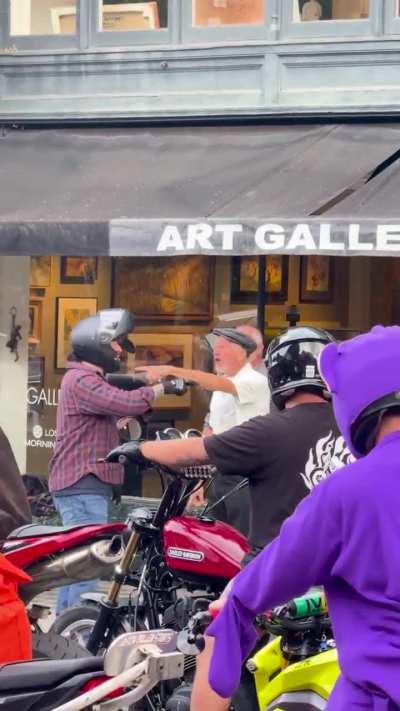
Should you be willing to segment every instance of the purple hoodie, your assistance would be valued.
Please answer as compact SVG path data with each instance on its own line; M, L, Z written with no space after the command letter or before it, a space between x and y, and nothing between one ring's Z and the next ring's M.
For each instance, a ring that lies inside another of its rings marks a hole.
M208 630L209 635L215 637L215 646L209 677L212 688L223 697L229 697L239 683L241 663L251 650L255 640L253 621L255 615L303 593L313 585L324 585L338 649L342 675L328 705L330 711L349 711L353 709L381 711L400 709L400 430L384 438L368 456L338 471L318 486L298 507L295 512L283 525L279 536L250 564L237 576L224 608ZM400 328L372 332L373 346L384 350L386 337L391 343L390 349L391 357L384 366L391 369L392 378L385 372L386 393L400 388ZM358 379L351 345L356 339L345 345L347 358L335 359L331 345L330 361L338 381L348 388L348 381L340 369L350 366L354 375L353 386L356 398L360 398L359 389L368 390L368 372L362 368ZM323 372L329 383L332 371L327 367ZM358 339L354 353L355 358L360 354L360 343ZM379 395L378 387L372 386L375 400ZM360 413L354 410L351 419ZM397 351L398 360L392 358Z

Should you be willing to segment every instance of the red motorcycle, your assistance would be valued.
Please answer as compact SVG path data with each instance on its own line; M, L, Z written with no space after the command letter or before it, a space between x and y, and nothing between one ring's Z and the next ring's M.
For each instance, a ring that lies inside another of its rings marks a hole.
M33 647L34 657L61 658L77 658L85 652L77 644L54 633L42 634L38 622L50 613L50 609L31 602L37 595L60 586L82 581L91 580L111 573L123 554L123 542L122 535L126 527L122 522L107 525L95 525L75 527L57 527L34 524L23 526L12 532L2 546L2 552L8 560L31 576L32 582L21 586L19 593L27 608L33 631Z
M88 593L84 597L87 604L69 609L62 613L53 625L53 631L67 636L85 646L93 655L103 652L116 637L125 632L145 629L170 628L179 631L185 628L192 615L207 608L210 602L218 597L230 579L240 571L241 560L249 549L246 539L231 526L202 515L196 516L183 516L188 499L197 488L213 478L216 470L209 466L190 466L176 471L152 462L143 463L137 455L137 443L131 441L115 450L107 457L107 461L118 461L122 464L135 463L145 471L149 469L158 471L164 486L163 496L155 514L145 509L134 510L129 521L130 535L121 561L116 566L108 594L104 597ZM161 684L152 693L150 708L173 709L171 695L174 690ZM188 656L185 660L185 680L190 681L195 662L194 657ZM122 585L130 585L133 591L124 600L121 595Z

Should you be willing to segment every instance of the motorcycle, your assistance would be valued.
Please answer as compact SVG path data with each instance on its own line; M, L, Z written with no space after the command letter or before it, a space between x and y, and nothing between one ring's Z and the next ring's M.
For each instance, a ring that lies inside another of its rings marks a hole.
M163 681L179 678L183 675L183 656L176 648L176 633L170 630L144 632L124 635L113 642L104 657L82 658L76 661L38 661L9 664L0 667L0 706L8 711L77 711L88 708L98 711L114 711L131 708L147 694L156 685Z
M245 672L242 676L241 685L233 698L233 711L323 711L339 675L338 658L330 620L327 612L326 601L323 591L315 590L274 610L268 616L262 615L257 618L258 629L268 636L266 642L262 637L255 651L245 664ZM185 654L196 654L204 648L204 632L211 620L210 613L199 613L191 619L187 627L178 637L178 648Z
M116 565L122 558L124 546L123 539L125 524L115 524L63 527L43 526L39 524L31 524L20 527L11 533L2 545L2 553L10 562L22 569L31 576L32 581L20 587L19 594L26 606L33 631L33 657L58 658L77 658L86 652L71 640L67 640L52 632L42 634L39 621L49 615L51 611L33 600L38 594L66 584L94 579L102 575L110 575Z
M66 610L55 621L52 630L84 645L94 655L106 650L113 639L130 630L168 627L178 631L184 628L192 614L207 607L210 602L218 597L230 579L240 571L240 562L249 549L246 539L231 526L202 515L190 516L184 515L188 498L199 486L211 481L215 474L214 468L209 466L189 466L176 471L150 461L151 468L159 473L164 487L162 499L155 514L145 509L136 509L132 513L128 524L131 532L123 557L116 567L108 594L104 598L99 594L83 594L86 604ZM135 459L128 454L131 443L113 451L112 456L124 464ZM185 660L185 679L191 678L195 660L188 656ZM164 707L170 691L156 690L162 695L155 705ZM132 586L132 592L124 600L121 595L122 584ZM141 566L137 566L137 557L141 558ZM150 466L140 465L145 472ZM160 436L177 435L171 432Z

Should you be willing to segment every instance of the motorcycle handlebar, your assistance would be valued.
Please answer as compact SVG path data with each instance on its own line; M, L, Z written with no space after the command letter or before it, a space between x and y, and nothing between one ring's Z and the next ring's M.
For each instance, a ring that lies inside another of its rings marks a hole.
M140 447L140 443L131 441L121 445L108 453L107 457L97 460L101 463L117 463L124 466L132 463L147 467L151 466L170 476L181 477L188 479L208 480L213 478L216 472L215 467L208 465L191 465L177 469L173 469L163 464L158 463L146 458L142 453Z

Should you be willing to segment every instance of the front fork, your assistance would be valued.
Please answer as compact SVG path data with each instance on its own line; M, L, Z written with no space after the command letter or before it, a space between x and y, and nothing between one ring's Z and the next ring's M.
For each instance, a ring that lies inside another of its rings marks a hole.
M131 569L132 563L137 552L142 533L135 531L131 535L120 563L115 569L111 586L107 595L100 603L100 613L91 632L87 646L88 651L94 655L98 654L99 650L105 646L115 621L115 612L118 606L118 599L121 588L125 581Z

